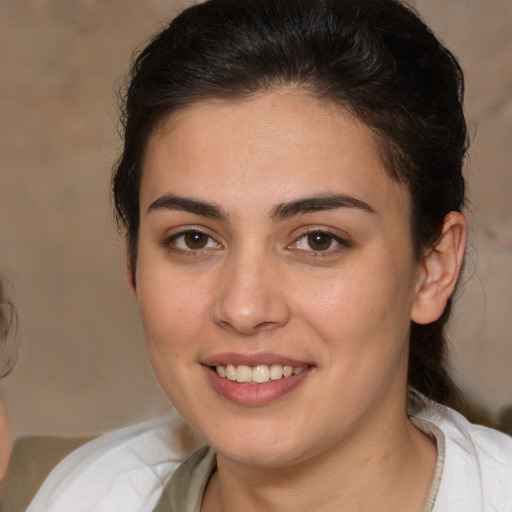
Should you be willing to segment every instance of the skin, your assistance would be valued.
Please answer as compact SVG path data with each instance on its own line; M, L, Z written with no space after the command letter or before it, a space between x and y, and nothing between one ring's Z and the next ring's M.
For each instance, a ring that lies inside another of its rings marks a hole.
M436 457L435 444L409 422L406 413L408 344L410 320L427 323L439 317L456 282L465 240L465 222L458 213L446 219L442 240L420 263L414 259L410 230L410 197L407 188L392 180L386 173L372 132L351 116L300 91L279 90L239 102L205 101L189 107L158 128L149 139L141 185L139 247L136 275L132 288L139 306L151 360L162 387L175 407L217 452L218 470L210 481L203 502L202 511L313 510L422 510L432 479ZM263 354L307 363L307 371L293 390L266 404L239 404L216 392L205 367L218 357L254 357ZM334 196L351 199L338 206L319 204L316 211L307 211L298 201ZM308 233L322 232L328 248L320 251ZM190 230L203 233L200 249L190 243ZM210 206L200 209L182 198Z
M6 473L12 449L12 437L10 428L8 422L7 415L4 403L0 397L0 483L1 483Z

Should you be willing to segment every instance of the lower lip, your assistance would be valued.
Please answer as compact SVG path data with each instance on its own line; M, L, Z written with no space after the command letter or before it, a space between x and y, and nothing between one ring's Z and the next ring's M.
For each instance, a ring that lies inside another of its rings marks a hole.
M228 400L241 405L252 406L256 406L265 405L274 402L295 389L299 386L312 370L312 367L308 367L299 374L287 377L261 384L255 384L239 383L219 376L213 368L203 365L212 386L217 393Z

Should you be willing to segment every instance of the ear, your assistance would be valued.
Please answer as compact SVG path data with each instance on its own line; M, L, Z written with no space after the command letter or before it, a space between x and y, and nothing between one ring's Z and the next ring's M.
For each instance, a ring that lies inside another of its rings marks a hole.
M445 217L441 236L434 246L427 249L422 262L419 278L416 287L416 294L411 316L411 320L419 324L427 324L436 321L442 314L450 297L454 292L462 266L465 252L467 232L466 220L462 214L457 212L451 212Z
M137 299L136 280L135 273L135 269L132 268L131 260L130 255L130 250L127 245L126 251L125 264L125 268L127 283L131 293L135 299Z

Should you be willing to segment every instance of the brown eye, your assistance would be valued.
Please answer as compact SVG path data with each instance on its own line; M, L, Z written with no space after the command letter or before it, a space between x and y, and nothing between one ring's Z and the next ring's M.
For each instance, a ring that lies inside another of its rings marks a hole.
M315 251L322 251L326 250L330 248L333 242L333 237L326 233L319 232L315 233L311 233L307 235L307 242L310 248Z
M328 231L319 230L307 232L295 240L295 242L288 247L302 251L311 255L324 256L335 255L340 249L350 247L350 244L343 238Z
M210 237L204 233L191 231L184 234L184 242L187 248L195 250L202 249L206 247L208 243Z
M187 230L172 236L168 240L164 241L164 246L170 249L175 249L184 252L200 252L204 250L218 250L223 247L209 235L200 231L192 230Z

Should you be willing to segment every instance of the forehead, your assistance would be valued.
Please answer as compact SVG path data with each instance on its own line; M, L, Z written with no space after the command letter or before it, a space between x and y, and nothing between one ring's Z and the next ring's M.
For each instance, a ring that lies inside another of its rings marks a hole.
M369 198L378 190L382 198L408 202L408 191L389 176L385 169L377 139L369 128L348 113L329 103L318 100L301 91L283 90L255 96L241 101L209 100L196 103L173 116L155 130L148 142L141 189L141 207L163 192L190 195L192 189L201 194L216 194L219 198L242 197L247 201L264 199L289 200L295 195L323 193L333 188L342 193Z

